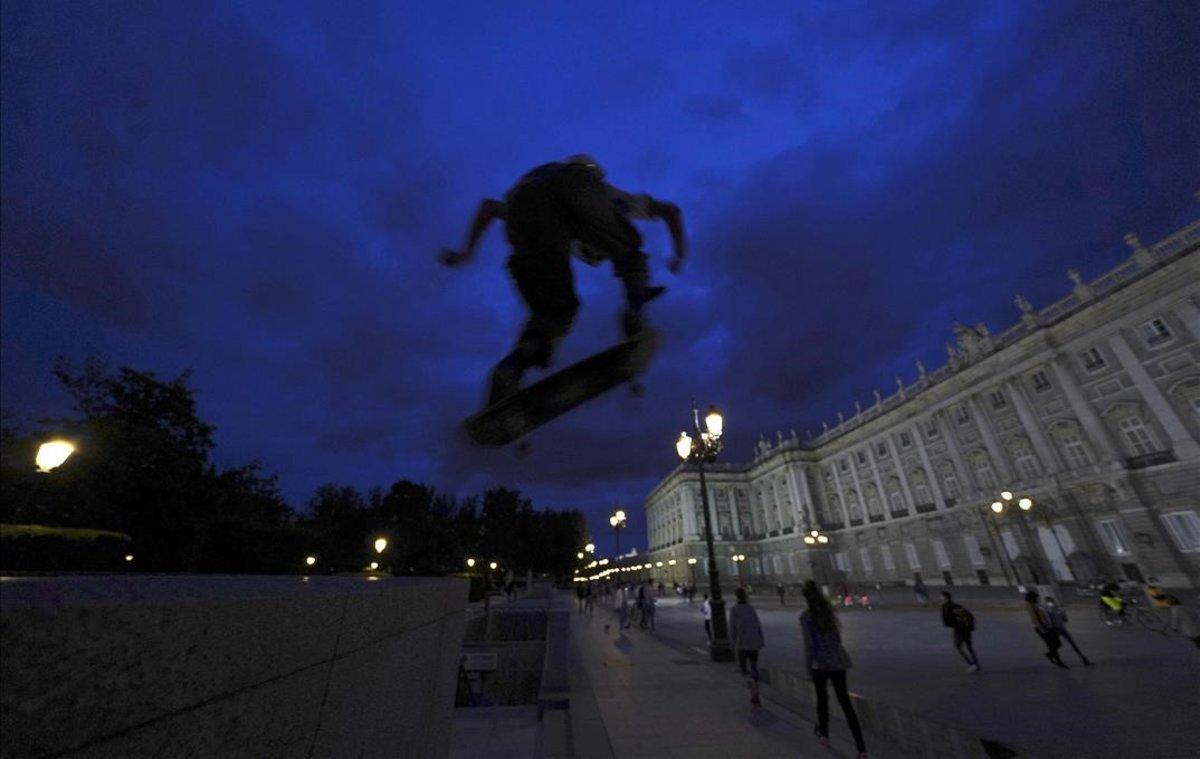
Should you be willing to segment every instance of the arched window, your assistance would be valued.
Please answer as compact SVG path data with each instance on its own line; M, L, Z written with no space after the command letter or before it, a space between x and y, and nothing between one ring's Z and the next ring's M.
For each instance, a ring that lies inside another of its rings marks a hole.
M862 514L861 505L857 493L853 490L848 490L846 496L846 500L849 518L852 520L862 520Z
M1117 419L1117 426L1130 453L1135 456L1155 453L1160 449L1153 432L1146 426L1139 413L1128 413Z
M868 514L872 516L882 515L883 511L882 502L879 495L878 488L873 484L866 485L866 497Z
M931 504L933 500L928 484L927 478L924 471L918 469L910 472L908 476L909 482L915 499L917 504Z
M1072 469L1087 466L1093 463L1090 450L1080 435L1079 425L1072 421L1060 421L1051 427L1051 434L1057 443L1068 468Z
M1028 440L1021 438L1011 444L1009 449L1017 468L1018 472L1023 479L1034 479L1041 475L1041 469L1039 463L1031 448Z
M948 461L943 461L939 466L939 471L944 493L948 498L957 498L961 496L961 489L952 463Z
M969 459L980 487L986 489L996 488L997 482L994 470L987 453L981 450L974 450L969 455Z
M894 512L906 510L906 505L901 488L899 480L893 477L888 480L886 484L887 494L890 509Z

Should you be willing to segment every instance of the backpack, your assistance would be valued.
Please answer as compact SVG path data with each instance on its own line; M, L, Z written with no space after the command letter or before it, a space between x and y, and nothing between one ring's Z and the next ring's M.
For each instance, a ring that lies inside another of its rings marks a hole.
M974 617L972 613L964 607L960 605L956 605L952 610L953 621L956 629L967 631L973 631L975 628Z

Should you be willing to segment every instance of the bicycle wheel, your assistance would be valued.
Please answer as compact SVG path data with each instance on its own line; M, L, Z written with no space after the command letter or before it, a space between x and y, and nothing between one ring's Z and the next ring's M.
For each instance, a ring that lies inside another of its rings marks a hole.
M1115 628L1124 626L1126 623L1126 619L1108 607L1103 606L1098 609L1101 621L1107 626Z
M1137 618L1138 622L1148 629L1155 632L1166 634L1166 621L1156 612L1146 609L1137 609Z

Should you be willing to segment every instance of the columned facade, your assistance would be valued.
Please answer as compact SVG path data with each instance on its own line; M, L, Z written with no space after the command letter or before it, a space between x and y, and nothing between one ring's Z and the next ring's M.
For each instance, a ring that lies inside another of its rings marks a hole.
M760 439L750 463L719 463L707 471L719 568L725 577L758 585L803 581L866 583L994 584L1097 581L1106 578L1155 579L1164 585L1200 587L1200 225L1199 221L1148 248L1130 234L1131 258L1089 283L1070 270L1074 287L1064 299L1038 310L1019 296L1020 322L995 336L983 325L955 325L945 365L931 373L918 363L918 380L862 409L814 439L801 441L795 433ZM645 499L651 562L677 560L673 575L663 572L661 580L688 583L686 558L705 565L698 477L682 465L661 482ZM1010 511L998 516L987 508L1003 489L1033 498L1036 506L1021 519ZM802 542L805 531L816 527L831 537L827 548L812 550ZM740 568L728 559L739 552L748 557Z

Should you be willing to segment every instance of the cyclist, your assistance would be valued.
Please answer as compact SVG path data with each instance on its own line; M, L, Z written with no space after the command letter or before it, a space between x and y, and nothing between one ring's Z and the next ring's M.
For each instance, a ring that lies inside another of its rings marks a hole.
M1111 611L1120 619L1124 622L1125 616L1125 602L1116 583L1109 582L1100 590L1099 601L1102 610L1106 609Z

